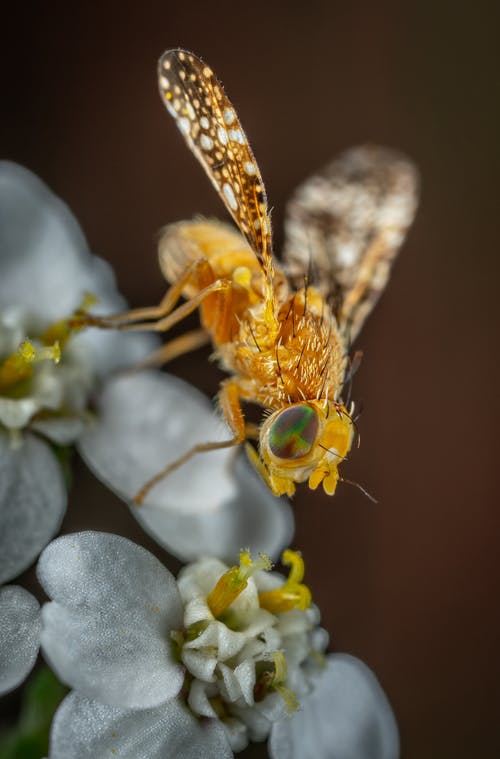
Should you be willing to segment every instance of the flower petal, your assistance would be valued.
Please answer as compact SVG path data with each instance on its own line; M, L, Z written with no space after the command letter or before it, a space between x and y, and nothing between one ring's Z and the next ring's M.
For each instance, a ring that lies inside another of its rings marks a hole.
M60 537L50 544L41 556L38 567L39 580L47 593L54 601L43 607L41 640L44 653L59 677L84 695L118 707L131 708L147 708L164 702L179 693L184 677L184 670L172 657L170 632L182 627L182 606L175 579L161 563L147 551L124 538L104 533L87 532Z
M45 184L27 169L3 160L0 164L0 242L2 273L0 284L0 302L3 309L10 306L23 307L32 313L51 321L68 316L78 305L84 293L88 291L106 299L117 295L111 270L104 262L96 262L89 252L86 240L76 220L67 206L51 192ZM117 301L115 308L121 306Z
M267 487L241 462L234 463L234 451L222 450L197 455L162 481L147 496L142 506L133 508L133 513L149 533L172 553L181 559L190 560L208 552L233 561L235 553L243 546L277 555L293 534L293 517L288 503L271 495ZM196 443L225 439L229 433L215 415L207 399L187 383L163 373L151 371L112 380L105 386L99 401L100 412L95 426L85 434L80 442L80 451L96 475L128 502L147 480Z
M157 348L159 344L156 336L149 334L129 333L89 328L73 338L73 344L88 350L94 371L98 378L102 378L111 372L132 367L146 358ZM93 309L92 313L116 313L125 310L123 301L117 306L113 306L101 299L99 304L100 308Z
M169 459L173 460L197 442L226 439L230 434L216 418L207 399L186 383L165 373L149 371L113 379L106 384L99 399L99 412L96 424L82 439L80 447L85 459L98 476L129 501L147 480L164 468ZM236 486L228 472L228 451L217 451L196 456L190 465L182 467L156 486L145 499L145 504L157 504L176 511L195 513L217 509L220 502L236 493Z
M214 720L197 720L176 698L156 708L136 711L123 710L86 699L72 692L61 704L53 720L49 759L107 759L115 755L121 759L232 759L233 755L219 723Z
M27 591L23 588L18 586L8 586L0 589L0 696L19 685L30 672L36 660L39 647L40 617L40 609L38 601Z
M20 447L13 447L7 434L0 432L0 523L2 527L0 531L0 583L9 581L28 567L58 530L66 508L67 496L60 465L47 444L28 434L22 438Z
M77 221L67 206L38 178L27 169L7 161L0 161L0 243L2 275L0 282L0 305L2 310L11 307L25 309L35 318L40 318L45 324L68 317L80 303L86 291L97 297L96 313L110 313L124 310L126 303L118 293L112 269L106 262L90 253L87 242ZM75 336L75 342L91 350L95 370L100 376L112 370L130 365L144 358L156 343L152 336L110 333L92 329Z
M396 759L399 755L399 740L396 722L387 698L375 676L367 666L354 657L344 654L335 654L327 657L327 665L309 696L305 698L301 709L290 718L284 718L272 726L269 748L271 759Z
M170 553L184 561L193 561L203 554L217 556L232 564L238 551L248 547L252 553L262 552L275 560L279 558L283 549L290 544L294 533L294 516L287 499L274 497L266 486L252 470L242 454L234 461L232 475L238 484L238 491L234 496L220 504L218 509L207 513L187 514L166 509L158 505L131 506L132 512L145 530ZM194 460L192 466L197 466Z
M69 417L59 417L40 419L31 422L30 429L42 435L58 445L64 446L72 444L81 434L85 428L85 422L83 418L67 416Z

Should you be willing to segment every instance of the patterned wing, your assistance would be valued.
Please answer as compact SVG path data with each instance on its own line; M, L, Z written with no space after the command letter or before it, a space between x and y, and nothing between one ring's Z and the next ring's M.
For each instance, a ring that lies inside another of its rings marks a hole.
M210 68L200 59L188 51L175 49L166 51L160 59L158 70L159 87L163 102L175 120L188 145L200 162L217 190L231 215L266 271L270 270L272 249L271 230L265 190L260 172L236 113L221 85Z
M321 172L299 186L287 207L286 236L284 255L287 272L297 286L303 286L304 277L312 275L314 282L324 297L328 297L340 323L349 329L350 337L354 340L367 316L378 299L387 282L391 266L415 214L418 198L418 174L412 163L402 154L385 148L370 146L362 146L349 149Z

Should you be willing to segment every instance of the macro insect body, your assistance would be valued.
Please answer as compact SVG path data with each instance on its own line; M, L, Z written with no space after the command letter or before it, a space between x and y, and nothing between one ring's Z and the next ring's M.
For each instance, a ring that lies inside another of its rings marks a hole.
M293 495L296 483L307 481L313 490L321 484L328 495L334 493L339 479L339 465L351 448L355 431L351 411L342 400L342 391L352 370L348 349L387 282L391 265L416 211L418 178L414 166L401 154L384 148L365 146L352 148L297 189L287 208L283 266L273 257L271 227L263 180L235 110L211 69L192 52L176 49L165 52L159 61L158 78L161 97L187 143L207 173L240 231L219 221L198 219L171 224L164 230L159 247L160 268L171 285L160 305L94 321L102 326L165 331L199 307L202 328L167 343L154 359L159 364L211 340L219 363L231 375L222 383L217 400L233 435L229 441L198 444L147 482L135 499L139 504L153 485L197 452L239 444L258 436L259 452L247 442L248 456L275 495ZM246 424L242 404L252 402L267 410L260 430Z

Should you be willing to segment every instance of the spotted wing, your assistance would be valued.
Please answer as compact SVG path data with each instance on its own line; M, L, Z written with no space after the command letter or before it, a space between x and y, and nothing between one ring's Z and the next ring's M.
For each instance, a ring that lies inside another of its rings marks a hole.
M218 192L235 222L266 270L270 267L272 246L270 221L268 213L266 193L260 172L236 113L221 85L210 68L194 54L180 49L167 50L159 60L158 78L161 97L168 110L175 120L188 145L202 165Z
M320 173L305 181L296 191L288 205L285 227L286 238L284 256L287 272L297 286L302 286L307 276L330 301L340 323L348 328L352 341L356 337L365 319L378 299L387 282L392 264L415 214L418 197L418 174L413 164L402 154L385 148L370 146L360 146L346 151Z

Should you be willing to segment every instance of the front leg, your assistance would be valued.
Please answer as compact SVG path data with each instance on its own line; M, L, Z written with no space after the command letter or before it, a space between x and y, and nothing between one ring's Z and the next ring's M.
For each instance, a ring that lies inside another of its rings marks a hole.
M240 403L240 389L236 380L229 380L222 385L219 395L219 404L222 412L233 434L231 439L224 441L201 443L195 445L180 457L170 464L149 480L145 484L136 495L133 500L135 505L140 505L153 487L196 454L204 452L227 448L238 445L244 441L246 436L244 418Z
M94 326L104 329L114 329L127 330L132 329L157 330L156 324L174 310L186 287L192 287L199 292L204 290L215 282L216 278L208 261L204 258L200 258L189 265L178 279L168 289L161 301L157 306L133 309L123 313L104 316L94 316L85 312L81 311L74 316L75 327Z

